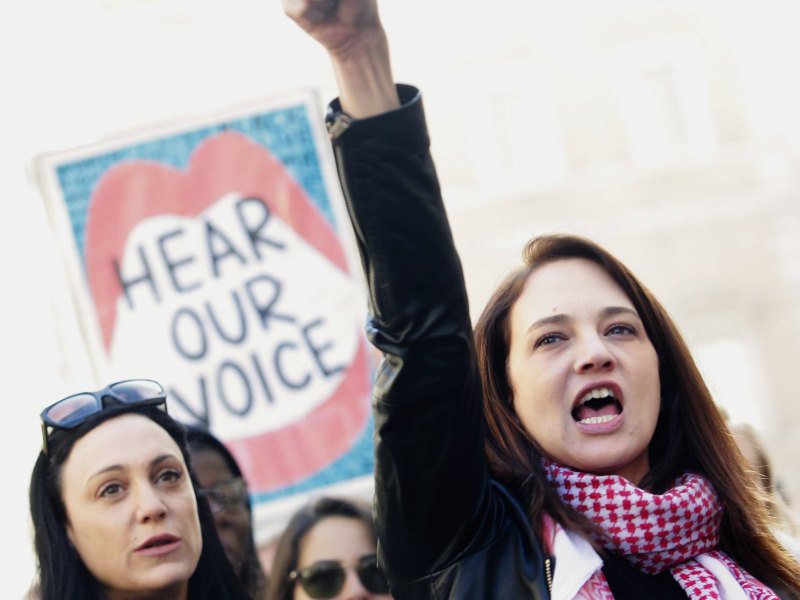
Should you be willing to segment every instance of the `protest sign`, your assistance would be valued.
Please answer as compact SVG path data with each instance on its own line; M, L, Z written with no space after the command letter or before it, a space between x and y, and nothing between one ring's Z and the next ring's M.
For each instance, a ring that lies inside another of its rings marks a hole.
M36 166L47 208L70 274L77 313L100 385L119 379L146 377L161 381L169 391L169 412L179 420L204 425L223 440L240 463L258 504L372 474L372 428L369 412L369 356L362 332L365 305L360 279L352 274L352 243L329 148L314 94L298 94L205 119L143 131L72 151L40 157Z

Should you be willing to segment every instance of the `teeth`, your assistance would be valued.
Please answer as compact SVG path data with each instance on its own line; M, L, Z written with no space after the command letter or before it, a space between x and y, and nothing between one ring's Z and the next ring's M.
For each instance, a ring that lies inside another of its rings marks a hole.
M618 415L607 415L604 416L589 417L581 420L580 423L587 424L599 424L608 422L614 419Z
M596 399L609 397L614 395L609 388L603 387L594 389L586 393L582 398L580 402L581 404L586 402L592 399Z

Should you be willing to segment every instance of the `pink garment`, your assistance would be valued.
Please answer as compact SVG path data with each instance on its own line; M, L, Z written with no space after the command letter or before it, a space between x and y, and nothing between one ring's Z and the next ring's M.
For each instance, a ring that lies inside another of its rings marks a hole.
M690 599L714 599L737 596L753 600L777 600L777 596L718 549L722 507L712 485L703 476L688 473L679 478L674 486L664 494L652 494L615 475L596 475L576 471L545 460L544 465L546 476L563 501L601 527L603 534L596 536L596 541L610 551L624 556L644 573L655 574L668 569ZM601 570L597 570L586 583L575 598L608 599L614 598Z

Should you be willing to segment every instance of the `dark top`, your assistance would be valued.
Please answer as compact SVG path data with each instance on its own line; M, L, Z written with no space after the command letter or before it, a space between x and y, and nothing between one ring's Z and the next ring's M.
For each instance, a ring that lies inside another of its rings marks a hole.
M366 330L371 342L385 354L374 384L376 475L376 523L380 553L395 599L520 599L549 597L544 571L544 557L539 542L531 539L530 521L516 499L498 483L491 481L484 453L484 428L480 384L462 271L449 228L432 159L421 99L416 89L398 85L403 106L395 111L350 123L338 116L338 102L332 103L327 117L338 170L367 281L371 314ZM622 597L635 578L628 570L612 567L606 572L613 592ZM651 597L649 590L656 588L674 589L671 579L653 578L652 586L644 575L635 579L649 592L636 598Z
M604 557L603 572L616 600L671 600L676 599L685 600L687 595L668 570L656 575L645 574L633 566L628 560L621 556L609 554Z

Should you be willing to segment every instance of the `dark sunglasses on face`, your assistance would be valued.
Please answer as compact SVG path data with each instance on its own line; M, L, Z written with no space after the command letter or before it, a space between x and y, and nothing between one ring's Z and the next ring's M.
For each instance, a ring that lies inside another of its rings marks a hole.
M327 560L318 561L307 567L299 570L293 570L289 575L289 579L294 582L299 581L307 595L315 599L327 599L335 597L343 588L346 578L346 566L340 561ZM389 587L384 575L377 562L377 554L362 556L353 567L365 589L369 592L375 594L389 594Z
M42 422L43 453L48 454L49 449L48 444L52 431L58 429L71 429L80 425L90 417L100 412L110 405L145 406L157 406L166 411L166 392L159 382L145 379L133 379L113 383L102 389L94 392L83 392L66 397L44 409L40 415Z
M212 487L199 489L198 496L207 498L212 513L217 514L223 511L230 513L238 513L247 509L248 505L248 491L244 481L240 476L232 479L219 483Z

